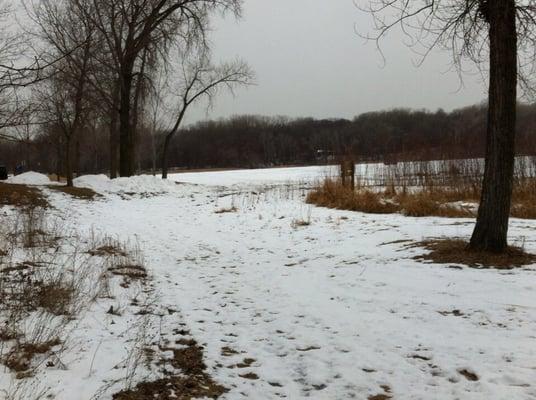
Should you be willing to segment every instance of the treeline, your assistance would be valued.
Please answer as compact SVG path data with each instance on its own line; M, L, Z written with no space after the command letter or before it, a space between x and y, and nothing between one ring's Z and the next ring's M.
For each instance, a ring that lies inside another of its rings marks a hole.
M169 166L180 168L252 168L291 165L306 165L333 162L341 155L351 155L358 161L394 162L400 160L418 160L480 157L484 155L486 135L486 119L487 109L485 105L476 105L449 112L399 109L361 114L352 120L342 119L326 119L250 116L238 116L227 119L200 122L180 131L170 142L168 160ZM1 162L13 168L23 160L28 168L61 174L63 170L62 146L58 144L56 136L44 134L30 141L14 143L6 142L0 145ZM78 136L74 145L74 170L79 174L109 172L109 156L108 133L104 125L93 127L92 131ZM138 172L148 172L161 169L161 153L166 131L153 133L149 127L143 127L140 131L140 142L136 157L136 168ZM517 154L536 154L536 104L528 105L520 104L518 108L518 128Z
M485 151L487 106L475 105L447 113L441 110L434 112L421 110L415 111L404 109L365 113L351 120L342 119L317 120L312 118L292 119L281 117L241 116L223 120L201 122L182 131L172 144L170 151L170 158L174 166L190 168L225 167L241 167L246 168L321 163L333 161L340 155L353 155L356 160L390 162L397 160L413 160L482 157ZM530 105L519 105L517 150L519 154L536 154L536 104Z

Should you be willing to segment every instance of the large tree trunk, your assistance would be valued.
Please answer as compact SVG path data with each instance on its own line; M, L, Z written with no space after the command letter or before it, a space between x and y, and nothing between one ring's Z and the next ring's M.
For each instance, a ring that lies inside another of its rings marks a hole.
M497 0L487 2L490 44L490 76L487 144L484 176L481 201L476 224L470 244L471 249L495 252L504 252L507 248L507 236L513 186L513 181L515 154L515 138L517 87L517 38L515 0Z
M118 129L117 131L118 113L117 111L118 107L118 95L117 90L114 90L112 103L112 107L110 111L109 141L110 159L110 178L113 179L117 178L119 156L118 151Z
M162 179L167 179L168 177L168 157L169 147L171 139L171 135L167 135L164 142L163 146L162 155L162 161L161 159L162 165Z
M119 173L121 177L129 177L133 175L134 169L134 148L132 126L131 116L132 72L131 74L132 69L126 69L121 75L120 105L119 120Z

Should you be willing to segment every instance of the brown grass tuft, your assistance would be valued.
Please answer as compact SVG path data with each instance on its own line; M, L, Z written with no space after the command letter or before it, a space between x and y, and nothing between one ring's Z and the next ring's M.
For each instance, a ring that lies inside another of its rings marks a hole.
M424 241L416 244L415 247L422 247L429 251L429 253L415 257L413 259L442 264L459 264L468 266L474 268L487 268L507 270L536 263L536 255L526 253L523 249L516 247L510 247L506 252L501 254L479 251L474 251L468 248L468 243L461 239L439 239Z
M99 256L103 257L110 256L118 256L127 257L127 253L117 245L113 244L106 244L108 245L103 245L96 248L92 250L89 250L88 253L92 256Z
M397 191L393 183L388 184L382 192L368 189L361 187L355 190L344 186L340 181L328 178L320 185L309 193L306 201L310 204L331 208L370 213L401 213L407 216L416 217L426 217L431 216L453 218L476 218L476 210L480 195L478 186L468 185L436 186L432 185L412 191L403 188ZM536 219L536 181L524 180L522 184L517 182L513 195L511 216L519 218ZM466 202L470 205L454 204L458 202Z
M17 372L19 377L24 377L23 372L30 370L33 358L37 355L42 355L50 352L52 348L61 344L59 338L41 343L22 343L15 346L7 355L3 362L6 367L15 372Z
M470 209L454 206L449 204L448 194L443 197L443 193L435 193L426 191L407 194L409 193L395 197L405 216L417 217L436 216L440 217L455 218L476 217L475 213Z
M228 391L226 388L216 383L206 372L206 366L203 360L203 348L196 343L193 339L183 341L185 347L177 349L173 348L162 348L161 351L169 351L173 352L173 357L170 361L173 367L180 370L182 375L170 375L164 378L153 382L145 382L138 384L135 388L116 393L113 397L114 400L144 400L148 399L171 400L189 400L201 398L205 398L216 399ZM169 360L162 360L160 364L165 364Z
M351 188L343 186L341 182L331 179L326 179L319 187L309 192L306 201L310 204L331 208L380 214L393 213L400 211L400 207L388 200L382 199L381 195L368 190L352 190Z
M34 208L38 207L43 208L47 208L50 206L40 189L31 186L5 183L0 183L0 205L6 205L27 208L31 207Z
M69 287L62 283L55 282L50 284L37 285L33 301L34 301L35 306L42 308L55 315L69 315L75 292L73 288Z
M49 185L48 188L52 190L66 194L78 199L90 201L94 200L102 196L90 188L71 187L60 185Z

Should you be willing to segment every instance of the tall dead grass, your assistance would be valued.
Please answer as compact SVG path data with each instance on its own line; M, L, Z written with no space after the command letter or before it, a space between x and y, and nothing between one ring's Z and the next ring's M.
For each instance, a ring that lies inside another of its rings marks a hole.
M340 179L328 177L308 193L306 200L308 203L331 208L379 214L399 213L414 217L436 216L441 217L475 217L478 209L481 187L481 178L483 171L483 164L481 160L451 160L445 161L403 163L361 168L354 189L343 185ZM536 159L524 157L517 161L514 186L511 216L519 218L536 219Z

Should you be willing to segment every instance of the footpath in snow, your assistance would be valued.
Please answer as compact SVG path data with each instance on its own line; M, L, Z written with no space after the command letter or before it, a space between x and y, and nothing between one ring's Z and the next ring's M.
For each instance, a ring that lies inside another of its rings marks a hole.
M465 219L411 218L395 215L372 215L311 207L305 204L303 183L321 178L317 169L298 168L287 170L239 171L172 175L170 182L147 176L111 181L102 175L77 178L76 186L90 187L103 195L95 201L83 201L50 191L47 195L57 211L75 229L137 242L145 257L161 307L177 309L177 325L184 324L204 349L211 376L230 390L223 399L475 399L536 399L536 268L507 271L484 270L425 264L412 259L424 251L409 244L431 237L469 237L474 222ZM524 244L528 251L536 252L535 221L512 220L511 241ZM163 329L174 330L173 319Z

